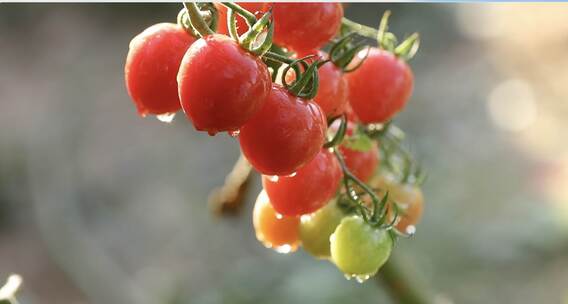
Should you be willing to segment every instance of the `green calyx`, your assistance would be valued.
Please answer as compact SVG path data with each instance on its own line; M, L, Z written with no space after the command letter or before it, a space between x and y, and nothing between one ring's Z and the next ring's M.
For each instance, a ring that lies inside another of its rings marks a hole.
M272 13L270 10L257 20L255 16L235 3L222 3L227 9L227 22L229 35L245 49L250 52L258 56L262 56L271 49L273 37L274 27L272 20ZM237 14L243 17L247 23L249 27L248 31L241 36L238 35L236 18ZM258 42L262 35L264 36L262 42Z
M299 59L293 60L290 64L283 69L281 82L284 86L291 94L304 99L313 99L317 94L319 83L318 68L326 62L318 60L313 61L310 65L306 60L317 56L311 55ZM293 69L295 76L295 80L291 83L287 83L286 76L291 69Z
M343 36L336 42L332 44L329 54L330 60L333 64L342 69L344 73L352 72L361 66L366 57L361 59L356 65L352 67L348 67L354 58L359 52L368 47L363 43L354 43L353 40L356 36L356 32L349 32Z
M388 31L388 20L392 12L386 10L381 19L378 29L356 23L346 18L342 18L342 32L345 33L350 31L355 32L359 35L376 40L379 48L383 49L392 53L399 58L405 61L407 61L413 58L417 52L419 47L420 41L418 33L414 33L399 43L397 38L393 33Z

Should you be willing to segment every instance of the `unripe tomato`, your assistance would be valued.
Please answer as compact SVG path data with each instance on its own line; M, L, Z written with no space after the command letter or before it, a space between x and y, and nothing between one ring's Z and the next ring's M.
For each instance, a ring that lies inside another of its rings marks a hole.
M185 52L196 39L178 25L171 23L159 23L148 28L133 38L130 44L125 66L125 80L128 93L133 100L140 115L145 117L148 113L158 115L172 113L178 111L180 107L176 77L180 64Z
M323 145L327 126L325 118L319 106L311 101L307 101L292 95L286 89L279 85L273 84L272 89L262 109L240 129L239 141L243 153L255 169L264 175L290 175L303 165L313 159Z
M303 248L314 257L322 259L331 259L330 246L330 236L332 235L344 216L345 216L342 210L338 207L335 199L334 199L313 214L305 215L301 216L300 233L300 240L301 238Z
M270 91L271 81L268 69L261 59L249 53L239 46L237 42L224 35L214 34L197 40L187 51L182 61L177 78L182 108L197 130L206 131L211 135L221 131L236 131L261 109Z
M372 227L368 224L359 216L351 216L343 219L335 231L331 238L331 252L332 260L339 269L347 275L356 277L359 279L366 279L370 276L374 275L378 270L389 258L393 245L392 239L385 230L380 230Z
M301 168L292 176L262 176L263 187L266 191L275 210L280 214L292 216L313 213L322 207L335 195L342 177L342 172L339 164L335 156L326 149L322 149L315 158Z
M219 3L214 3L215 7L217 8L218 14L217 32L225 35L229 35L227 20L227 8L223 5ZM246 10L254 14L259 18L266 10L266 3L262 2L240 2L237 4ZM248 30L248 26L245 20L240 15L236 14L237 26L237 31L239 35L243 34Z
M299 236L299 229L300 221L299 217L294 217L284 216L276 213L269 201L269 199L264 190L258 195L253 212L253 224L256 234L257 239L267 248L272 248L279 252L285 253L296 251L300 243Z
M274 42L297 52L303 52L319 48L332 39L339 29L343 15L343 9L340 3L325 2L301 3L287 3L280 2L271 4L274 21Z
M415 227L421 219L423 212L424 199L422 191L417 185L407 184L401 184L397 182L391 177L384 175L380 175L371 182L370 185L379 189L378 194L382 197L388 190L389 196L389 201L398 205L398 218L395 227L398 230L405 233L412 233L414 229L411 226ZM388 216L391 220L394 215L394 212L389 204L388 212Z
M348 104L348 85L346 79L344 78L343 71L331 62L327 62L318 68L319 84L317 94L314 98L314 100L322 109L327 117L330 118L336 117L344 113L346 105ZM297 57L302 58L309 55L317 55L322 60L327 59L328 55L322 51L311 51L306 53L298 54ZM286 77L290 83L295 77L294 73L289 73Z
M376 48L372 48L369 52L368 57L359 68L350 73L346 74L349 86L349 100L352 108L362 123L382 123L389 120L404 107L407 101L411 97L413 86L413 74L409 66L403 61L395 57L392 53Z

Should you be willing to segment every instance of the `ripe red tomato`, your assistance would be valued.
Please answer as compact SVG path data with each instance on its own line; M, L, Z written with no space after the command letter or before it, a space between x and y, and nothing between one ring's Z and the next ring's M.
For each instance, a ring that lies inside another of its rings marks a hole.
M218 13L218 17L217 32L225 35L229 35L227 23L227 8L219 3L213 3L217 9ZM266 3L262 2L239 2L238 5L250 12L254 13L258 19L266 10ZM237 26L237 31L239 35L243 34L248 30L248 26L245 20L240 15L236 14Z
M299 234L300 217L290 217L277 214L270 203L265 191L264 190L258 195L253 212L253 224L256 234L257 239L267 248L272 248L281 253L286 253L296 251L300 243Z
M409 66L403 61L395 57L392 53L372 47L367 58L359 68L352 72L346 75L349 86L349 100L352 108L362 123L383 123L390 119L404 107L412 92L413 86L413 74ZM368 51L363 50L361 55Z
M148 28L133 38L130 44L125 67L125 80L128 93L133 100L140 115L154 114L156 115L172 113L178 111L180 107L176 77L181 61L186 51L196 39L178 25L171 23L159 23Z
M264 189L265 189L275 210L281 214L291 216L313 213L322 207L335 195L342 177L342 172L339 164L335 156L326 149L322 149L315 158L298 170L295 175L289 176L263 176L262 180Z
M211 135L221 131L236 131L261 109L270 91L272 81L268 69L261 59L249 53L242 48L233 40L225 35L214 34L197 40L188 50L182 61L177 78L182 108L187 116L191 119L196 129L206 131Z
M322 109L327 117L330 118L336 117L344 113L348 100L348 85L341 69L336 66L331 62L327 62L318 68L319 84L319 88L314 100ZM319 59L324 60L329 56L324 51L310 51L310 52L298 54L297 57L302 58L309 55L317 55ZM291 69L292 72L287 75L287 79L290 83L296 77Z
M272 89L262 109L240 129L239 141L243 153L255 169L264 175L288 175L293 173L299 168L314 158L324 143L325 133L327 127L325 118L319 106L311 101L307 101L292 95L286 89L279 85L273 84Z
M289 3L280 2L271 4L274 21L274 42L297 52L303 52L313 50L319 48L332 39L339 29L343 15L343 9L340 3L323 2L303 3Z
M359 179L364 182L367 182L374 174L379 164L379 151L377 142L373 140L370 150L363 151L352 149L345 145L345 140L339 147L339 149L344 158L345 163L351 173L352 173ZM354 123L347 121L346 137L353 135L356 127ZM339 127L339 122L337 121L330 126L330 130L336 132Z
M344 111L346 115L348 121L353 122L359 122L359 120L355 113L354 112L349 102L348 102L345 107L345 111Z

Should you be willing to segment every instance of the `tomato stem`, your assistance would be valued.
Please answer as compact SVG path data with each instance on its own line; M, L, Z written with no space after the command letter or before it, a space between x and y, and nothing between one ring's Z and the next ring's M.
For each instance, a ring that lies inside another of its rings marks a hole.
M256 16L252 13L243 8L239 5L237 3L231 2L221 2L222 6L223 5L229 9L233 10L244 18L250 28L257 20Z
M202 15L196 4L192 2L183 2L183 4L188 13L190 23L192 28L198 33L200 37L202 37L214 34L214 33L204 20Z

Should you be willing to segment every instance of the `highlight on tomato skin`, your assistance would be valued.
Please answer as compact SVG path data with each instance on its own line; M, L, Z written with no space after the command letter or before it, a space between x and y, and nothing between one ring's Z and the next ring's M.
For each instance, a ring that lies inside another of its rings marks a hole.
M179 25L172 23L158 23L146 29L131 40L125 66L125 83L129 94L136 106L138 112L141 116L152 115L162 115L176 112L181 109L176 78L179 67L185 52L196 39Z
M314 159L296 171L296 173L290 176L269 176L263 175L262 180L263 186L267 193L271 203L276 211L281 214L291 216L295 216L313 213L328 203L330 199L334 197L339 187L342 176L342 172L339 163L333 154L326 149L321 149Z
M339 3L331 2L290 3L280 2L268 4L268 8L272 7L274 23L274 42L296 52L303 52L318 49L333 38L340 28L343 15L343 6Z
M302 166L313 159L319 151L324 143L327 126L324 114L319 106L310 100L304 100L293 95L283 87L277 84L273 84L269 95L266 99L263 108L240 129L239 140L243 154L255 169L262 174L283 176L292 174Z
M256 200L253 212L253 224L255 231L256 237L266 248L271 248L280 253L287 253L296 251L300 245L299 232L300 218L280 215L273 208L265 191L263 189L259 194Z
M243 49L239 44L227 36L218 34L214 34L197 40L187 51L181 63L177 78L182 109L197 130L206 131L211 135L225 131L231 132L236 131L240 128L261 109L271 89L271 78L267 67L262 60Z
M217 33L225 35L229 35L228 29L227 16L227 8L220 3L213 3L217 9L218 14ZM248 11L255 14L259 19L263 13L267 11L267 3L263 2L239 2L238 4L243 8ZM248 29L248 25L245 20L241 16L237 14L236 16L237 30L238 35L244 34Z
M413 74L407 63L395 57L395 55L387 51L376 48L371 48L367 57L360 67L354 71L346 74L346 78L349 85L349 101L352 108L358 119L363 123L383 123L389 120L405 106L412 93L414 78ZM363 57L367 50L362 50L358 56Z

